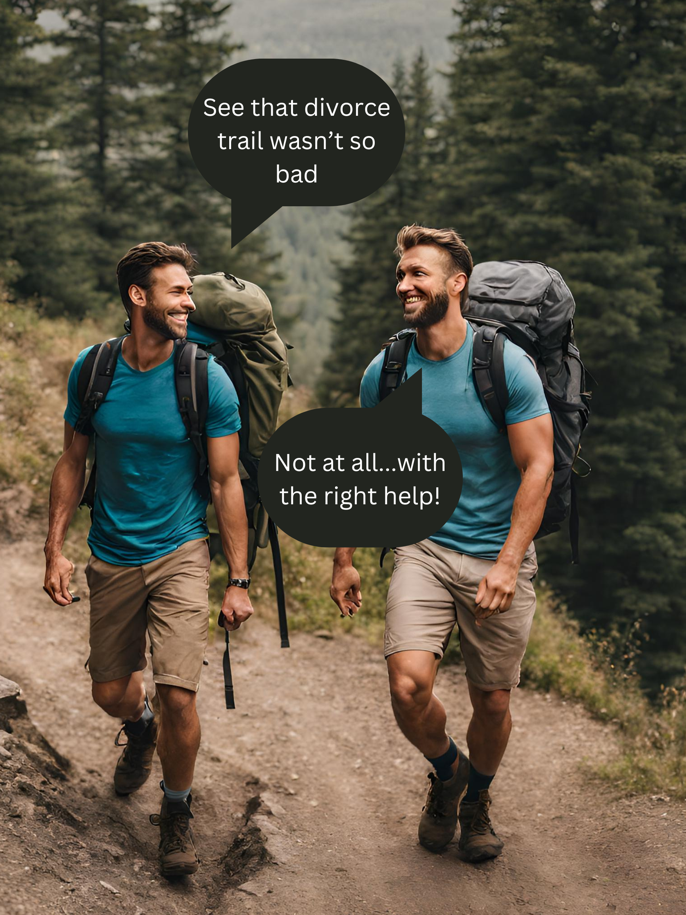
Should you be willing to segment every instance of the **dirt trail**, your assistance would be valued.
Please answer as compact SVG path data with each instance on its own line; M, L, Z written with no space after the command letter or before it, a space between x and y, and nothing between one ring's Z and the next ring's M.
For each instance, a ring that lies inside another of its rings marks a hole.
M522 689L513 696L515 731L494 790L494 822L507 847L501 859L475 867L460 860L455 845L437 857L416 844L416 823L425 797L427 765L399 734L391 717L384 664L379 652L353 637L338 636L331 641L295 633L290 651L280 650L277 633L256 619L234 639L234 673L238 710L223 709L221 645L210 646L199 703L204 736L194 786L195 830L203 866L196 877L170 885L156 875L156 830L146 819L159 806L158 767L149 783L128 801L115 798L109 783L118 751L111 745L118 727L92 704L83 664L87 655L86 600L64 612L53 608L41 592L42 554L35 541L0 547L0 558L8 588L0 618L0 674L21 684L31 717L53 747L72 762L65 773L17 727L0 750L0 912L10 915L105 913L204 915L244 911L261 915L440 915L444 913L498 915L685 912L686 820L684 806L660 799L615 799L610 789L586 781L578 762L612 750L612 733L574 706ZM463 742L467 719L467 692L460 670L441 671L437 690L448 708L453 734ZM85 593L84 573L77 571L76 586Z

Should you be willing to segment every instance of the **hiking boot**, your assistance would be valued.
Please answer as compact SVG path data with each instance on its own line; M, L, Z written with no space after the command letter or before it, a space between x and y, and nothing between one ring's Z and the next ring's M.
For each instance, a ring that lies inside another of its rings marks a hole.
M125 723L115 740L115 746L123 746L124 748L116 764L114 775L114 786L117 796L126 796L137 790L147 781L152 769L152 760L155 750L157 734L157 721L153 718L142 735L136 736L127 732ZM127 739L127 744L120 743L121 733L126 733Z
M504 843L495 833L490 820L489 811L491 800L489 791L486 789L479 792L479 800L472 802L462 801L459 812L459 817L461 833L458 846L466 861L478 862L497 857L502 851Z
M178 877L195 873L199 866L199 860L196 853L190 821L193 816L190 809L191 794L186 801L169 801L165 795L163 799L160 814L150 815L150 823L160 826L159 861L161 874L167 878Z
M437 852L444 848L452 839L456 830L458 805L466 789L469 776L469 760L460 752L456 771L450 780L442 782L433 771L428 774L431 783L426 802L420 821L418 833L420 844L431 851Z

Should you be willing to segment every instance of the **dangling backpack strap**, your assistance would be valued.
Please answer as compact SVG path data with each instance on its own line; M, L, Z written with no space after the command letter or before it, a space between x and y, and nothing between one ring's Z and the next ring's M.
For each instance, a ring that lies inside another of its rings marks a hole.
M570 480L570 504L569 527L569 532L572 560L572 564L579 564L579 517L576 487L576 474L572 472Z
M416 334L414 330L405 329L392 337L389 344L385 349L383 362L379 380L379 397L380 401L396 390L403 381L405 377L409 351Z
M290 647L289 641L283 577L283 572L277 527L271 516L268 520L268 530L274 568L277 604L281 639L281 647L286 648Z
M235 704L232 675L230 661L230 643L229 630L225 629L225 648L223 658L223 667L225 694L225 706L227 710L235 709Z
M118 357L124 337L122 336L92 347L81 366L78 379L78 396L81 406L81 410L75 426L75 431L84 435L92 435L94 431L91 422L93 415L104 401L112 383ZM94 461L80 503L93 510L97 469Z
M208 379L207 354L194 343L180 340L175 349L175 375L176 391L180 414L191 441L198 455L198 478L206 481L208 468L204 437L204 431L208 406Z
M509 399L506 382L503 351L505 335L498 326L487 325L474 327L472 370L475 385L482 404L493 420L500 433L506 434L506 426L505 413Z

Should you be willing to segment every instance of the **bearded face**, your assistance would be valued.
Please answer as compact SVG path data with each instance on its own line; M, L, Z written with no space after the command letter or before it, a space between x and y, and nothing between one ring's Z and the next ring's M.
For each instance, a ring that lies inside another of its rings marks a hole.
M446 316L449 305L449 298L448 293L444 290L439 292L424 291L423 298L417 303L417 307L410 311L405 307L404 319L407 326L415 329L431 327L442 320ZM415 304L412 301L408 302L404 301L404 306ZM407 298L412 300L412 295Z
M187 335L187 310L180 308L179 304L166 305L157 298L153 286L147 293L148 301L142 312L143 320L146 326L155 331L165 338L170 340L185 339Z

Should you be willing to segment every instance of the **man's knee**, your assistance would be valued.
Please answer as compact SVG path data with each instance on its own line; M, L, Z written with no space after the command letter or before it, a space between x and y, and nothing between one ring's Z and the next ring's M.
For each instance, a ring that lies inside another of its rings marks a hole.
M470 684L470 694L475 716L480 719L495 725L502 723L508 717L510 698L510 690L500 689L488 691L479 689Z
M191 716L195 713L196 698L196 693L185 688L161 684L157 684L157 691L159 698L162 714L171 718L177 718L181 719Z
M125 717L134 710L123 708L124 704L131 705L130 684L131 677L123 677L118 680L110 680L105 683L97 683L93 680L91 686L93 700L104 712L115 717ZM136 704L143 700L144 688L141 681L141 695L135 699Z
M423 711L431 700L433 685L433 677L428 673L389 667L389 680L392 703L394 711L402 717L412 716Z

